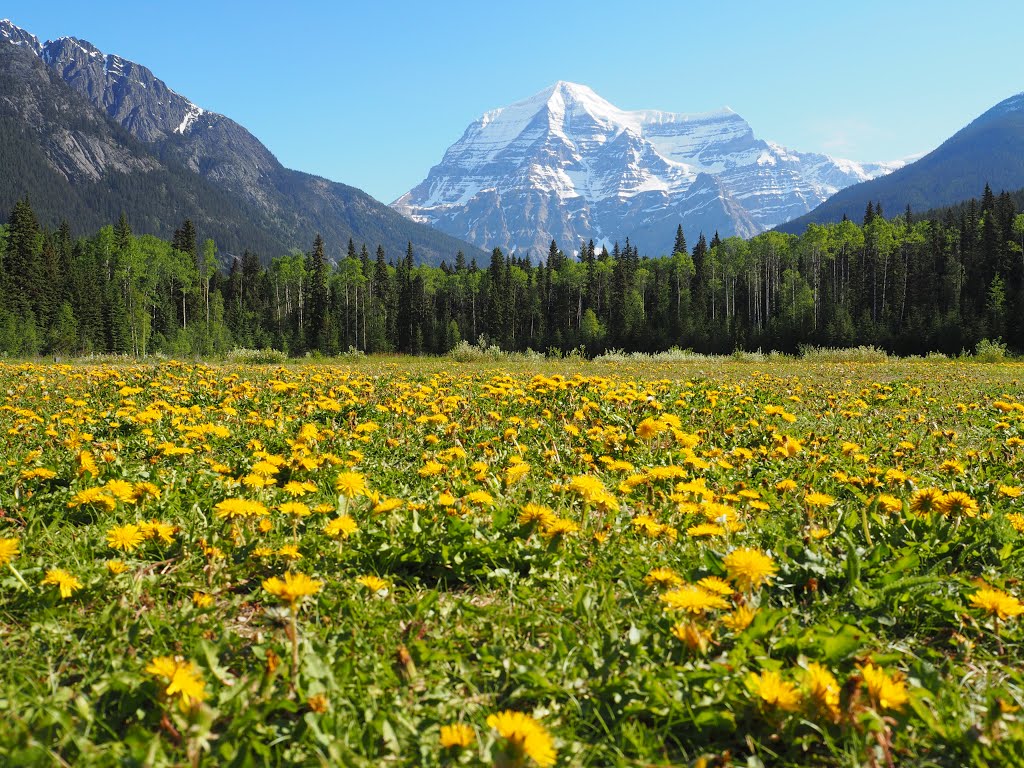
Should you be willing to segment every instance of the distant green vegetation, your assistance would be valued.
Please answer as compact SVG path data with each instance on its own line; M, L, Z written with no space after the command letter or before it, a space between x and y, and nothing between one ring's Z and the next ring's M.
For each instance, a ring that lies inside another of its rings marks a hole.
M212 240L200 243L191 221L185 221L169 242L147 235L136 237L125 219L87 238L75 239L66 225L53 232L41 229L27 199L18 203L0 234L0 351L15 355L90 353L220 355L234 348L273 349L291 356L315 353L332 356L345 351L437 354L475 348L597 355L611 350L650 353L675 348L714 353L868 346L897 354L961 353L988 339L1005 353L1024 350L1024 218L1013 195L985 191L983 198L918 219L908 211L890 220L870 204L861 224L810 225L801 237L769 231L749 240L700 236L691 251L680 227L672 256L642 257L628 240L609 251L580 243L578 258L567 255L553 242L543 264L495 249L487 266L458 254L438 267L418 265L411 245L401 258L349 242L346 258L329 263L319 236L310 252L273 255L268 262L248 251L225 267Z

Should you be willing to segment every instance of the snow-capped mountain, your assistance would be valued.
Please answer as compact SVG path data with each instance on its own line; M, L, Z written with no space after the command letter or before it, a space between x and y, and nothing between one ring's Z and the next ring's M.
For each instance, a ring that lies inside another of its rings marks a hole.
M657 254L669 250L678 223L695 240L697 233L751 236L810 211L839 189L896 170L902 163L858 163L813 153L802 153L756 138L748 122L728 108L706 114L681 114L651 110L623 111L580 84L559 82L528 99L488 112L472 123L423 182L391 204L407 216L484 247L493 247L544 254L552 238L567 252L590 238L606 244L629 237L644 253Z

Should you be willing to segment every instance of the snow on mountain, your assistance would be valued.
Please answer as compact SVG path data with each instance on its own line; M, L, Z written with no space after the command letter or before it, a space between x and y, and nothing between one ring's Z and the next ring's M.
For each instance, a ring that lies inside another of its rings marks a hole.
M566 250L575 249L581 240L624 240L627 236L647 253L666 252L679 222L694 238L698 232L751 236L809 211L840 188L891 172L902 163L862 164L794 150L756 138L749 124L729 108L702 114L680 114L653 110L623 111L585 86L562 81L525 100L488 112L472 123L423 182L391 204L405 215L482 246L525 249L541 254L553 238Z

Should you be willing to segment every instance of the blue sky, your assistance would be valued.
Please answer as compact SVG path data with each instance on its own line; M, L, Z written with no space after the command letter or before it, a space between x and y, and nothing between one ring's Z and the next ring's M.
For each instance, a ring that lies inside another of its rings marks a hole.
M1024 88L1024 2L1017 0L906 2L756 2L687 0L614 2L462 2L260 2L63 2L6 0L0 13L42 39L71 35L148 66L171 87L203 107L226 114L247 127L288 166L357 186L388 203L420 181L471 121L485 111L527 97L560 79L584 83L620 108L702 112L728 105L748 120L757 135L803 151L820 151L860 161L897 159L932 148L989 107Z

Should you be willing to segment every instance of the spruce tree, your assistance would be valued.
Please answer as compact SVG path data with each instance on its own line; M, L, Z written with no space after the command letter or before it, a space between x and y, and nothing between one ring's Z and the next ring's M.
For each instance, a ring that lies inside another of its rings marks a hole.
M686 254L688 253L686 241L681 223L680 223L677 227L677 231L675 236L675 240L672 253L675 254L679 253Z

